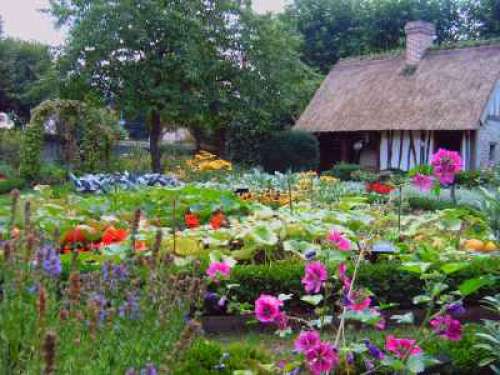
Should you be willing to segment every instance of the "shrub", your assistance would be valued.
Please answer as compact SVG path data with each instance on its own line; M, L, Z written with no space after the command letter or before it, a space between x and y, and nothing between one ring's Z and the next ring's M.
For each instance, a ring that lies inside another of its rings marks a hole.
M232 344L225 347L218 343L200 338L193 343L180 360L178 366L173 372L174 375L194 374L201 375L209 375L214 374L230 375L239 370L257 370L257 363L264 363L269 360L269 356L259 347L245 343ZM262 373L259 371L251 373L260 374Z
M261 293L275 294L284 293L291 293L297 296L304 294L303 288L300 281L304 272L304 264L297 261L274 262L270 265L254 265L236 266L233 270L231 276L231 282L241 285L234 290L240 302L246 302L253 303ZM387 262L382 261L374 264L364 264L359 270L357 283L373 292L380 302L389 303L397 303L404 308L412 308L412 298L422 292L423 283L416 274L400 270L400 263L395 261ZM458 287L465 280L487 274L500 275L500 258L489 257L484 259L480 258L474 259L469 267L451 275L448 284L453 289ZM495 294L495 285L483 288L467 298L471 303L487 295ZM329 268L330 274L335 274L337 268L333 266Z
M38 183L44 185L57 185L64 184L67 180L67 172L65 168L56 164L43 164L40 170L38 179Z
M15 189L23 189L26 183L24 179L20 178L10 178L5 180L0 181L0 194L5 194L10 192Z
M451 201L445 200L439 200L427 197L409 197L408 200L409 207L412 209L419 209L427 211L433 211L454 208L462 208L467 210L471 212L471 214L480 215L480 214L476 208L470 205L464 204L455 204Z
M271 132L264 122L258 120L256 121L240 120L232 123L228 128L226 135L226 152L228 159L235 163L246 165L256 165L261 164L261 147L265 140Z
M22 132L18 130L6 130L0 129L0 160L4 163L11 166L15 169L19 167L21 156Z
M262 146L262 164L265 170L269 172L279 171L284 172L290 170L295 172L300 171L313 170L317 168L319 164L319 143L315 136L305 132L299 131L285 131L273 134Z
M352 179L351 173L356 172L361 170L361 166L357 164L353 164L345 163L341 162L343 163L336 164L331 170L328 174L338 178L343 181L348 181Z

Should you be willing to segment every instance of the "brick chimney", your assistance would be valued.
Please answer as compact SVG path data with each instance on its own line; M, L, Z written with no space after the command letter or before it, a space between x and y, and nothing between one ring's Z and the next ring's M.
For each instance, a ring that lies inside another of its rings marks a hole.
M409 65L417 65L423 58L428 48L432 46L436 32L435 25L431 23L423 21L412 21L405 24L406 42L406 63Z

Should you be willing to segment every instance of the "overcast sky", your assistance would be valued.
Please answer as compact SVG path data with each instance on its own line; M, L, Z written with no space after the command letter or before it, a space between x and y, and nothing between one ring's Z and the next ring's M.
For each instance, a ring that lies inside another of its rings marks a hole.
M3 21L3 26L5 34L18 38L28 40L35 40L46 44L55 45L61 44L64 40L64 32L60 30L56 30L53 25L53 21L49 16L38 11L48 6L48 0L0 0L0 15ZM276 12L282 10L286 0L253 0L256 11L261 12L265 12L269 11Z

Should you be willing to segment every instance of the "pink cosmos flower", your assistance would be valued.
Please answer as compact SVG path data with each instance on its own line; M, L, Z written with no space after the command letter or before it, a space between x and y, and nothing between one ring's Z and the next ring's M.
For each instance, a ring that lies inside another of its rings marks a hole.
M320 336L318 332L314 330L310 330L308 331L302 331L297 338L294 343L294 347L296 351L300 353L304 353L316 346L320 344Z
M325 283L328 278L328 273L326 268L321 262L318 261L309 263L305 267L305 274L301 281L307 293L319 293L320 289Z
M305 355L307 366L313 375L317 375L328 374L333 368L337 366L339 361L338 357L337 352L334 346L329 343L325 342L320 342L320 343L307 351Z
M422 174L416 174L412 179L412 184L421 191L424 192L428 192L432 188L434 181L433 177L431 176L426 175Z
M279 319L281 313L280 309L283 305L283 301L271 295L261 294L255 302L255 313L257 320L263 323L272 323Z
M341 232L334 229L327 235L327 240L339 250L342 251L349 251L351 248L351 243Z
M461 170L463 165L461 157L458 152L446 150L440 148L432 157L431 164L434 170L434 174L441 184L446 185L452 184L454 182L455 174Z
M422 349L416 345L416 340L412 339L404 338L397 338L391 335L386 337L385 349L390 352L394 353L398 358L404 358L422 353Z
M462 326L460 322L452 317L452 316L448 314L444 316L439 316L435 318L430 321L430 325L432 326L434 332L440 336L445 338L451 341L459 341L462 337Z
M218 281L219 277L226 278L230 276L231 269L230 265L224 262L212 262L209 266L206 271L206 273L212 280L217 281Z

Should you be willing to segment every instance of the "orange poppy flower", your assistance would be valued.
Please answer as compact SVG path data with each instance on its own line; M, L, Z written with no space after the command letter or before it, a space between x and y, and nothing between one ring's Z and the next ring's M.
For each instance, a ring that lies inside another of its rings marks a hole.
M102 238L102 243L105 245L110 245L110 244L124 241L127 238L128 234L127 230L123 229L118 229L113 226L109 226L104 232Z
M227 224L227 221L225 216L223 212L219 211L215 213L211 216L210 222L211 228L215 230L219 229Z
M82 243L86 241L86 237L84 231L77 227L75 229L68 231L64 237L63 243Z
M135 243L135 251L138 252L142 252L147 250L146 242L141 240L137 240Z
M198 216L192 213L189 212L185 214L185 224L188 228L192 229L197 227L200 225Z

